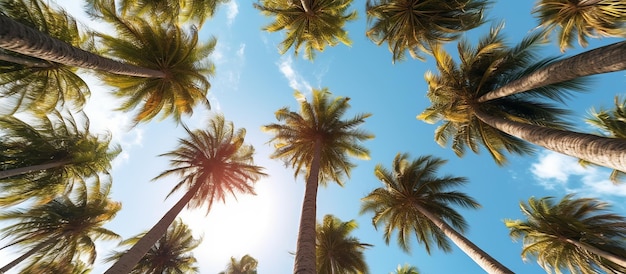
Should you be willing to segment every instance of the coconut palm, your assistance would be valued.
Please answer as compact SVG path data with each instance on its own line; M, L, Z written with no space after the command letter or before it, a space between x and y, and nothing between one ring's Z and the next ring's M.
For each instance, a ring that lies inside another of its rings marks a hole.
M257 274L257 269L258 261L251 256L247 254L238 260L232 257L225 271L220 272L219 274Z
M191 130L183 126L188 135L187 139L179 139L179 147L173 151L160 155L170 157L170 162L173 168L163 172L153 179L155 180L171 175L178 175L181 179L167 197L180 189L186 189L186 193L179 200L149 231L112 266L104 273L129 273L141 259L157 242L165 233L177 216L185 207L196 208L206 205L207 215L216 199L225 202L226 195L235 193L248 194L255 194L253 184L264 175L262 167L256 166L253 161L254 148L250 145L244 144L245 130L241 129L236 130L231 122L226 122L222 115L215 115L208 122L204 130Z
M120 236L102 226L111 220L121 208L121 203L109 200L111 184L94 183L89 186L81 185L72 194L58 197L46 204L41 205L26 209L16 209L0 213L0 220L7 221L14 221L15 223L0 230L3 238L11 239L9 244L3 248L16 245L29 250L1 268L0 273L4 273L21 262L30 258L30 264L51 263L67 263L76 259L85 258L88 265L94 264L96 256L95 240L115 240Z
M348 13L348 9L353 0L261 0L253 5L265 15L275 17L274 22L262 28L269 32L286 31L286 38L281 42L280 53L284 54L293 46L295 55L298 55L300 48L304 43L305 58L313 60L315 56L315 51L323 51L326 46L335 46L340 42L346 45L352 44L345 29L344 25L349 21L355 20L358 12L354 11Z
M113 159L122 151L119 146L110 144L111 136L107 135L90 133L87 117L79 117L79 122L83 122L82 127L72 116L59 112L53 112L47 116L29 120L21 120L12 116L0 116L0 169L0 205L5 206L15 204L34 197L40 203L45 203L58 196L71 191L74 182L80 182L85 180L107 178Z
M419 271L417 267L409 265L410 264L407 264L403 265L398 265L397 270L396 268L395 272L389 274L419 274Z
M12 114L21 109L37 110L41 112L47 112L55 108L59 104L63 104L67 101L72 103L76 107L81 109L90 93L89 87L76 73L76 69L57 63L31 57L0 49L0 97L4 98L9 97L14 101L13 105L7 114ZM23 24L66 42L76 47L85 47L84 35L80 33L76 21L63 10L49 5L40 0L0 1L0 9L6 15Z
M190 228L179 220L175 220L167 230L166 232L157 242L141 259L135 266L130 273L137 274L151 274L174 273L199 273L198 268L196 265L197 261L191 252L201 243L201 239L195 239ZM120 246L133 246L143 237L145 233L143 233L123 241ZM104 260L107 262L112 262L117 260L126 252L114 252Z
M398 154L393 161L391 171L380 164L376 166L374 173L384 186L374 190L362 199L361 213L374 213L372 223L376 229L380 223L384 223L384 240L388 245L393 232L397 230L399 246L406 252L410 252L410 235L415 235L418 242L422 244L429 255L434 245L446 252L451 252L450 240L454 243L488 273L513 273L462 235L467 228L467 224L463 216L450 206L455 205L473 209L481 207L474 199L461 192L450 189L466 183L466 177L440 176L435 173L447 161L431 156L423 156L411 161L408 154Z
M316 235L315 229L316 223L316 201L318 185L326 186L329 181L333 181L342 186L343 184L342 175L350 176L350 171L355 165L349 161L348 155L364 159L369 159L369 151L359 143L373 138L373 135L357 128L372 114L359 114L350 119L342 120L343 116L349 107L349 98L343 97L332 98L327 88L320 90L312 89L312 100L308 101L302 93L296 90L295 95L300 105L300 112L295 112L286 107L279 109L275 114L276 118L280 123L265 125L263 129L274 134L270 141L276 147L270 158L281 159L295 169L295 178L304 171L306 182L297 242L295 258L294 273L307 274L316 274L315 255Z
M426 60L421 53L430 53L430 45L436 43L444 43L457 39L462 32L478 27L484 22L483 12L489 1L479 0L444 1L432 0L368 0L366 6L367 21L370 26L365 35L378 45L386 42L392 54L392 61L404 60L406 50L414 59Z
M573 47L573 43L576 38L581 46L587 47L587 38L606 37L626 37L626 3L622 0L538 0L535 5L532 12L539 20L540 26L547 30L547 34L557 32L557 40L561 51Z
M599 129L602 135L614 138L626 139L626 99L620 103L618 96L616 96L614 101L615 107L613 110L599 109L597 112L594 108L590 110L590 118L586 119L587 123ZM613 170L610 175L610 180L615 183L620 182L626 175L626 173L617 170ZM582 161L579 162L584 166L589 163Z
M350 236L351 232L358 227L356 221L352 220L344 222L332 215L325 215L322 223L317 224L316 231L317 235L316 252L316 256L317 274L356 274L369 273L367 264L366 264L363 252L366 248L373 246L372 245L360 242L356 237Z
M524 76L552 62L553 59L536 60L533 55L533 47L542 34L537 33L525 38L519 45L510 48L505 45L499 32L500 28L493 28L489 36L482 38L476 48L470 47L465 41L461 41L458 48L461 62L458 66L443 49L435 46L434 51L439 76L427 71L425 77L429 86L428 97L432 104L417 117L428 123L444 122L435 130L435 139L442 147L451 142L456 155L463 156L467 146L474 152L479 152L480 145L484 146L498 164L506 164L505 151L517 154L527 154L533 152L530 143L561 153L600 165L626 171L626 141L570 131L563 118L567 111L542 101L538 97L560 100L571 90L582 89L584 85L579 78L564 82L540 87L524 93L483 102L479 101L479 97L497 87Z
M626 218L613 213L608 212L609 204L593 198L574 198L574 194L568 194L559 201L555 203L552 197L535 198L531 197L526 204L520 201L520 208L527 220L505 220L505 225L509 228L511 237L516 240L521 238L523 243L522 258L535 257L541 267L550 273L553 268L558 274L562 270L567 270L572 273L595 273L599 270L609 273L624 273L626 269Z

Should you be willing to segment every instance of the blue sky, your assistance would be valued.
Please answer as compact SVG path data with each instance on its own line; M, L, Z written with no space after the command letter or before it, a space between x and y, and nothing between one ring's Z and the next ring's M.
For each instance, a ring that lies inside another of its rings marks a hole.
M370 215L359 215L360 199L381 185L373 175L374 166L380 163L388 168L397 152L408 153L414 158L425 154L449 160L440 173L468 177L469 184L460 189L475 198L484 207L474 211L459 209L471 227L465 236L516 273L545 273L534 261L523 262L520 256L521 244L510 239L502 220L522 218L518 203L532 197L554 196L560 198L567 193L576 192L581 197L598 197L613 204L613 211L625 215L626 185L613 185L608 180L609 169L579 166L574 159L537 148L536 155L525 157L509 156L509 165L498 167L486 152L458 157L448 148L442 148L433 141L435 127L414 118L430 104L426 96L427 87L423 77L426 71L436 69L430 57L424 62L410 59L392 64L387 45L377 46L365 37L366 24L363 1L356 1L352 8L358 10L359 19L347 25L352 46L339 45L318 54L314 62L293 55L292 51L282 56L277 51L285 33L267 33L260 29L270 21L253 8L251 1L233 0L221 6L214 19L207 21L201 31L202 39L212 35L218 38L216 50L210 58L217 66L209 96L213 111L198 110L184 121L191 128L201 128L211 114L222 113L238 128L247 128L247 141L257 149L255 160L271 175L256 184L257 196L241 196L216 205L207 215L204 208L185 211L181 216L204 241L195 252L202 273L214 274L224 269L231 256L240 257L247 253L259 260L259 274L292 272L294 251L304 187L303 178L294 179L293 172L279 161L269 159L272 148L267 142L271 136L261 131L261 126L275 121L274 111L285 106L297 110L294 88L309 95L311 88L328 88L336 96L350 96L352 108L346 117L359 113L373 113L362 127L377 136L363 144L371 150L371 160L353 160L357 165L343 188L333 184L318 191L318 221L326 214L333 214L344 221L355 219L360 226L353 234L363 242L375 245L364 253L372 274L390 273L400 264L416 265L423 273L485 273L458 248L451 253L434 250L430 255L413 239L411 254L403 253L393 241L387 247L382 238L382 232L372 228ZM183 193L178 193L164 200L175 183L176 177L150 182L152 178L168 167L166 158L156 156L177 147L177 138L185 136L183 128L168 120L156 121L128 130L130 115L112 111L118 103L107 92L111 90L90 77L92 97L87 108L93 131L109 130L125 151L114 161L112 199L123 202L123 209L107 227L126 238L149 229ZM530 13L534 1L494 1L485 14L488 21L483 27L467 33L465 37L471 41L485 34L492 23L505 22L504 34L513 45L538 24ZM623 94L626 81L623 71L595 77L588 93L576 93L564 106L576 113L572 118L582 131L591 131L582 120L591 107L612 107L614 95ZM0 250L0 264L19 255L17 249ZM561 54L555 42L541 48L547 57ZM100 259L117 245L113 241L98 245ZM604 38L591 41L589 49L618 41ZM102 273L109 266L98 260L93 273ZM81 6L63 4L71 14L79 14ZM446 47L456 57L455 42ZM583 50L578 47L565 53L571 55ZM89 22L90 27L105 28Z

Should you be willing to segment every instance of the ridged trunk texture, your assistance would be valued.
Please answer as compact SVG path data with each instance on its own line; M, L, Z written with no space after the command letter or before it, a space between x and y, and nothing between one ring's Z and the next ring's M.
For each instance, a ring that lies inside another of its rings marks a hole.
M45 241L38 244L27 252L23 254L19 257L10 262L1 268L0 269L0 274L5 273L9 270L17 265L29 257L33 255L45 247L52 244L57 241L57 238L53 237L51 237Z
M313 158L306 182L305 191L298 234L294 268L294 274L316 274L316 255L315 251L316 247L316 203L321 155L321 145L318 140L315 145Z
M530 90L536 88L577 78L590 75L606 73L618 71L626 69L626 41L623 41L584 52L574 56L556 62L532 73L524 77L507 84L480 97L478 101L483 102Z
M195 184L192 189L189 190L153 227L115 263L104 273L107 274L126 274L130 272L141 259L150 249L166 232L169 227L179 214L189 202L196 192L197 192L201 184Z
M104 71L115 74L151 78L162 78L166 76L163 72L122 63L72 46L72 45L15 21L4 15L0 14L0 48L16 52L21 54L70 66Z
M70 163L70 161L58 161L54 162L31 166L12 169L1 171L0 172L0 179L4 179L10 177L25 174L32 172L44 170L52 168L55 168L63 166Z
M517 122L494 116L485 113L479 110L475 110L476 117L485 123L508 134L526 141L553 151L591 162L595 164L626 172L626 140L615 138L610 138L589 134L568 131Z
M626 268L626 258L624 258L617 256L613 254L597 248L593 246L588 245L584 243L570 239L566 239L565 241L569 243L578 247L579 248L602 257L622 267Z
M514 274L514 272L510 270L477 246L472 242L459 233L438 217L418 204L413 204L414 207L431 221L458 247L475 262L484 270L489 273L501 273Z

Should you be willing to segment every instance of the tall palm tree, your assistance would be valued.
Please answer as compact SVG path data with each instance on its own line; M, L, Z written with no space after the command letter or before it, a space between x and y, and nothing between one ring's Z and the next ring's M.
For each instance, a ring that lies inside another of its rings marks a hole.
M293 46L295 55L298 55L301 46L304 44L305 58L312 60L315 56L315 51L323 51L326 46L335 46L340 42L346 45L350 45L352 41L348 38L348 34L344 27L347 22L357 19L357 11L347 12L353 0L260 0L260 3L254 3L254 7L260 10L264 15L275 17L275 21L263 28L269 32L286 31L286 38L281 42L280 53L284 54Z
M412 161L408 160L409 154L398 154L393 160L391 171L379 164L375 167L375 174L384 186L376 189L362 199L361 213L374 212L372 223L376 229L380 223L384 223L384 240L388 245L392 234L397 229L398 243L405 252L410 251L410 235L414 234L418 242L423 244L429 255L433 244L447 253L451 251L449 240L453 242L482 268L489 273L514 273L475 245L461 234L466 230L467 224L462 215L453 209L450 205L458 205L468 208L477 208L481 206L473 199L464 193L449 189L466 183L465 177L440 176L435 173L447 161L431 156L422 156Z
M392 274L419 274L419 271L417 267L407 264L403 265L398 265L398 266L394 273L389 273Z
M367 247L371 247L372 245L360 242L356 237L350 236L351 232L358 227L356 221L352 220L344 222L332 215L325 215L322 223L318 224L316 228L317 238L316 256L317 274L358 274L369 273L363 252Z
M190 228L179 220L175 220L167 230L166 232L157 242L141 259L135 266L130 273L137 274L151 274L174 273L199 273L199 269L196 265L197 261L191 252L201 243L201 239L195 239ZM143 237L145 233L143 233L123 241L120 245L125 246L133 246ZM117 260L122 257L125 252L114 252L104 260L107 262L112 262Z
M546 28L548 34L557 31L557 40L561 51L573 47L573 43L576 38L581 46L586 47L588 37L594 38L599 36L610 37L626 37L626 3L621 0L538 0L535 5L532 12L539 19L540 27Z
M86 263L90 265L94 263L96 256L95 240L115 240L120 236L102 226L111 220L121 208L121 203L110 200L108 196L110 192L111 184L94 183L89 186L82 185L73 193L59 197L46 204L26 209L17 209L0 213L0 220L7 221L15 221L15 223L1 230L3 237L11 239L9 244L3 248L15 245L30 249L0 269L0 273L4 273L26 259L31 258L31 264L39 264L44 262L55 263L67 263L79 258L86 258Z
M591 118L585 119L587 123L597 128L602 132L599 135L615 138L626 139L626 99L620 103L619 97L616 95L614 102L615 108L610 110L602 109L602 108L597 111L595 109L591 109L589 113ZM624 172L617 170L613 170L610 175L610 180L615 183L620 182L626 175ZM580 163L584 166L589 163L580 160Z
M457 65L445 51L439 47L433 48L439 76L427 71L425 77L429 86L428 95L432 105L416 117L428 123L445 122L435 130L435 140L443 146L450 142L457 155L462 156L468 146L474 152L479 152L479 146L483 145L498 164L506 163L505 151L518 154L532 153L533 149L527 142L561 153L600 165L626 171L626 140L614 139L569 131L569 127L562 118L568 112L541 101L538 97L560 100L571 90L582 89L584 83L578 78L568 81L536 88L527 92L488 101L480 102L480 97L497 87L529 74L551 63L553 59L535 60L533 49L542 34L536 33L524 38L520 44L511 48L505 45L499 32L500 28L493 28L489 35L480 40L477 47L470 47L465 41L461 41L458 46L461 63Z
M219 273L220 274L257 274L257 269L258 261L250 255L246 254L239 261L232 256L226 270Z
M621 71L626 69L626 41L618 42L581 53L567 58L552 62L548 65L542 67L518 79L493 87L493 90L484 94L479 98L479 102L483 102L543 87L568 81L585 76Z
M90 94L89 86L76 74L76 68L66 66L61 64L27 56L0 49L0 97L14 99L14 107L7 113L12 114L21 109L37 110L41 112L48 112L58 105L69 101L77 108L82 108ZM86 47L85 36L79 31L76 21L63 10L49 5L40 0L0 1L0 9L6 15L23 24L66 42L76 47Z
M189 137L179 140L179 147L173 151L160 155L170 157L170 162L173 168L162 172L154 180L171 175L180 176L180 180L170 193L170 195L180 189L186 189L186 193L181 198L145 235L104 273L129 273L133 268L166 232L168 228L185 206L192 208L197 208L207 204L207 214L216 199L225 202L226 195L235 193L248 194L255 194L253 184L263 176L262 167L256 166L253 161L254 148L250 145L244 144L245 130L241 129L236 130L231 122L225 122L223 115L217 115L208 121L206 129L192 131L185 126L183 126Z
M392 61L404 60L406 50L414 59L425 60L421 53L430 53L430 45L436 43L444 43L457 39L462 32L478 27L484 22L483 11L488 6L488 1L481 0L442 1L434 0L368 0L366 6L367 21L370 26L365 35L378 45L387 42L389 49L392 53Z
M613 213L608 212L609 204L593 198L574 198L573 194L568 194L555 204L552 197L545 197L538 199L531 197L526 204L520 201L520 208L527 220L505 220L505 225L510 229L510 236L514 239L522 239L523 243L522 256L525 260L528 256L536 257L540 266L550 273L553 268L560 274L560 270L567 270L573 273L596 273L600 269L609 273L624 273L626 269L626 218Z
M72 190L73 182L95 179L99 180L103 176L108 177L108 172L111 168L111 162L121 151L119 145L110 145L111 135L98 135L90 133L87 117L79 117L78 122L84 122L82 126L78 124L72 115L67 115L60 112L53 112L48 116L30 120L21 120L11 116L0 116L0 168L0 193L0 206L6 206L21 202L31 198L36 198L41 204Z
M312 89L312 100L308 101L302 93L296 90L295 95L300 105L300 112L295 112L286 107L279 109L275 114L276 118L280 123L265 125L263 129L274 134L270 141L276 148L271 157L283 160L295 169L295 178L304 170L306 182L296 249L294 273L303 274L316 274L315 252L316 236L316 203L318 184L324 186L331 180L343 186L342 175L350 176L350 171L355 165L349 161L348 155L364 159L369 159L369 151L359 143L374 137L370 134L357 128L372 114L359 114L350 119L342 120L343 116L349 107L349 98L343 97L332 98L327 88L320 90Z
M114 0L98 0L90 5L92 15L109 23L117 32L113 35L102 33L97 33L106 56L163 73L163 77L153 77L147 78L104 73L98 75L107 84L118 88L113 94L125 100L118 110L131 111L138 106L139 110L134 119L136 123L150 120L159 114L164 118L170 116L179 123L183 114L189 115L193 113L193 107L200 103L210 108L209 102L206 96L211 83L207 79L214 74L215 67L207 58L214 50L217 40L213 37L208 38L205 43L198 42L198 30L193 26L185 29L174 21L169 20L165 17L158 17L152 14L123 17L118 10Z

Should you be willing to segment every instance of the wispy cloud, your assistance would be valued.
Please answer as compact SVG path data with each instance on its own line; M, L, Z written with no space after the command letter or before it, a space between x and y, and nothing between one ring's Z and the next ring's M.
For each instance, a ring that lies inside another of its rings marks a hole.
M237 1L232 0L225 4L227 20L227 24L229 27L233 23L239 12Z
M280 71L287 79L291 88L303 92L309 92L312 88L309 82L304 79L294 68L293 64L293 60L291 56L283 56L279 59L278 66Z
M626 184L613 184L609 179L610 170L604 168L592 166L584 167L580 166L575 158L550 151L543 151L538 158L536 163L532 164L530 170L540 185L549 190L564 190L569 193L576 193L580 195L610 199L613 198L626 197Z

